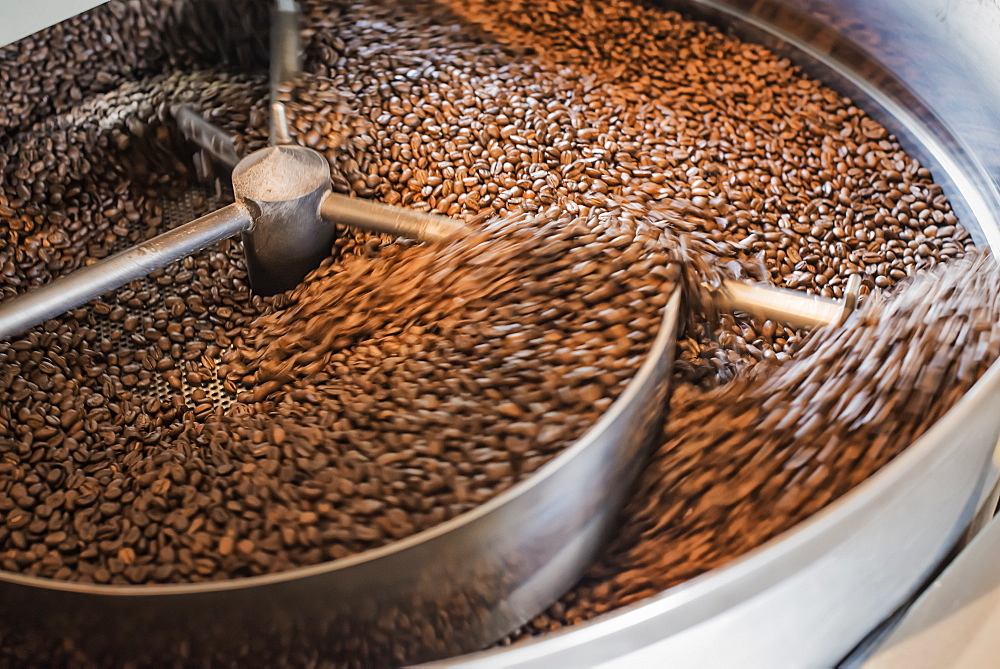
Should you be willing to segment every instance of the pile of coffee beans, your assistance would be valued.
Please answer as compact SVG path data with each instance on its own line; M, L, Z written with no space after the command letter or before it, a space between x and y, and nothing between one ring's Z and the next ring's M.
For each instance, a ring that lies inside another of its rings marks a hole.
M268 300L250 294L239 244L231 241L197 254L0 346L0 565L7 570L102 583L176 582L243 576L333 559L405 536L472 508L545 462L590 425L626 383L654 334L665 291L709 270L695 263L705 250L718 257L717 269L831 297L841 296L848 276L862 275L866 295L967 252L972 243L929 173L861 109L767 50L671 12L632 2L415 2L310 0L304 4L305 77L285 94L294 138L326 154L339 192L463 218L480 230L467 241L429 247L404 246L378 236L343 231L331 259L297 290ZM188 189L194 174L169 110L188 103L233 135L242 152L262 146L268 137L266 73L200 69L221 61L252 67L234 17L218 48L177 44L211 44L205 14L186 32L174 17L226 9L184 10L192 2L113 2L0 52L0 297L14 295L157 232L163 223L162 201ZM777 455L797 465L778 477L766 466L727 467L733 442L715 434L703 417L763 381L757 375L711 391L756 364L787 361L803 333L725 313L717 320L693 309L679 340L674 401L664 443L628 511L634 518L587 581L523 631L534 634L599 614L729 560L814 511L875 470L906 442L860 458L863 430L823 451ZM769 500L788 499L766 518L709 494L716 487L760 486L766 472ZM760 415L745 428L808 432L831 407L815 404L786 426ZM874 395L903 392L900 384L867 386ZM687 470L672 457L703 448ZM699 507L694 530L676 511ZM826 364L818 353L803 356L800 368ZM697 436L682 449L677 425ZM743 419L748 405L733 401L733 419ZM952 379L953 397L972 376ZM830 377L853 390L853 376Z
M641 476L639 488L624 512L622 529L582 583L521 633L532 634L574 623L635 602L718 567L778 535L846 493L905 449L947 412L1000 356L1000 268L991 257L975 254L916 277L890 299L873 299L841 327L821 328L808 337L792 362L760 365L733 382L709 392L675 391L664 429L664 440Z
M199 65L227 65L242 69L266 66L270 3L260 0L112 0L0 49L0 90L4 91L0 112L0 131L6 134L26 130L50 115L67 112L94 95L112 91L123 85L161 72L166 68L189 68Z

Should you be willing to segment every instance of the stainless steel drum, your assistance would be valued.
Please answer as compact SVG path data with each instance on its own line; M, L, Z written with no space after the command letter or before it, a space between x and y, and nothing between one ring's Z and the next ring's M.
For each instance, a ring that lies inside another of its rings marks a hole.
M623 610L610 613L588 623L511 647L439 663L433 666L501 667L608 666L649 667L812 667L836 665L877 626L919 591L961 540L995 509L1000 421L1000 366L995 365L968 395L915 444L876 475L814 517L733 563ZM906 147L934 172L961 218L980 243L1000 250L1000 78L1000 4L975 0L700 0L664 4L725 26L743 38L765 44L855 100L901 139Z
M603 418L583 438L532 477L477 510L395 544L329 564L236 581L172 586L101 587L0 573L0 623L43 639L67 637L99 658L120 652L138 659L237 657L256 664L278 663L304 645L345 664L406 663L475 650L528 618L567 589L599 548L661 416L680 306L676 294L668 305L657 339L636 377ZM1000 364L930 431L882 471L811 519L724 568L583 625L506 648L436 662L435 666L506 667L591 666L828 666L836 663L920 588L997 500ZM893 132L934 172L960 217L979 242L1000 250L1000 85L993 74L1000 69L1000 4L976 0L694 0L664 4L717 24L782 53L826 83L848 94Z

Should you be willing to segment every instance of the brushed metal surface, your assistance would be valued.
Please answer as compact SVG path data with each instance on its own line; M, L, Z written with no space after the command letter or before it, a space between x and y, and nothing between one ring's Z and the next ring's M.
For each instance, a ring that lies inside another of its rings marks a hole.
M850 662L845 666L866 669L893 669L899 667L910 669L959 669L965 667L988 667L996 665L1000 652L1000 570L997 558L1000 553L1000 517L993 520L958 556L909 609L899 625L877 646L873 655L863 662Z
M323 155L306 147L280 145L258 150L245 157L234 167L232 175L233 190L238 203L250 211L254 225L241 233L251 287L257 294L270 295L294 288L329 255L336 233L335 228L320 218L321 203L330 191L330 167Z

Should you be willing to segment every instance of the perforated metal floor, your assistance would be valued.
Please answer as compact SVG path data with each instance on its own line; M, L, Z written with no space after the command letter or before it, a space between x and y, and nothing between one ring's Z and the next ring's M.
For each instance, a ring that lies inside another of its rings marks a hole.
M200 214L205 202L210 211L229 203L220 194L201 188L189 189L180 199L162 199L163 216L160 228L152 232L159 234L195 219ZM154 371L148 375L143 374L136 385L139 391L164 403L170 403L176 395L180 395L189 408L193 409L196 404L205 404L205 398L197 401L191 396L195 388L186 382L182 373L180 390L170 385L164 375ZM171 286L158 285L154 292L151 278L144 277L131 285L140 291L147 291L158 296L155 301L138 308L114 298L118 305L126 309L127 314L139 317L140 322L145 318L152 318L155 312L166 310L165 302L171 295ZM108 315L95 315L95 327L100 338L112 342L112 349L106 353L136 352L129 337L123 333L120 322L115 321ZM226 412L237 399L225 389L221 380L213 378L202 383L199 388L214 405L217 411ZM123 239L110 248L111 255L124 250L132 244L127 239ZM219 366L224 349L213 361Z

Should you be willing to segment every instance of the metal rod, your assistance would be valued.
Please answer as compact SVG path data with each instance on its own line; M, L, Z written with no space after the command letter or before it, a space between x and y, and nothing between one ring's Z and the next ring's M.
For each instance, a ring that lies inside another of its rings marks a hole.
M270 122L271 128L270 141L271 145L291 143L283 107L275 114L275 105L280 105L278 98L278 89L284 83L292 80L300 73L301 65L299 28L300 22L298 4L293 0L276 0L272 15L271 47L270 52L270 103L272 110Z
M372 232L394 235L421 241L437 241L463 234L468 230L464 224L454 219L444 216L420 212L360 198L353 198L330 192L321 204L320 213L321 217L328 222L346 225Z
M271 103L271 139L270 143L273 145L292 145L294 141L291 136L288 124L286 110L283 104L278 101Z
M239 162L239 155L233 137L215 125L206 120L196 111L184 104L173 109L173 115L178 127L186 138L206 151L214 159L231 169Z
M321 206L321 216L328 222L346 225L369 231L423 241L438 241L468 230L461 222L448 217L420 212L377 202L330 193ZM208 152L224 166L232 170L237 162L234 143L231 137L192 110L184 107L186 111L177 117L179 122L183 119L186 126L184 133L190 140ZM272 145L292 144L284 119L284 106L275 102L272 106L272 120L279 119L272 127ZM216 146L225 147L221 152ZM227 149L234 146L232 153Z
M852 276L847 283L844 300L831 299L755 282L727 280L716 294L720 302L720 307L725 310L738 310L760 318L795 327L810 327L841 324L855 307L861 282L859 276Z
M65 312L210 245L233 236L251 227L252 222L249 212L239 204L234 203L91 265L81 268L46 285L0 303L0 340L12 337Z

